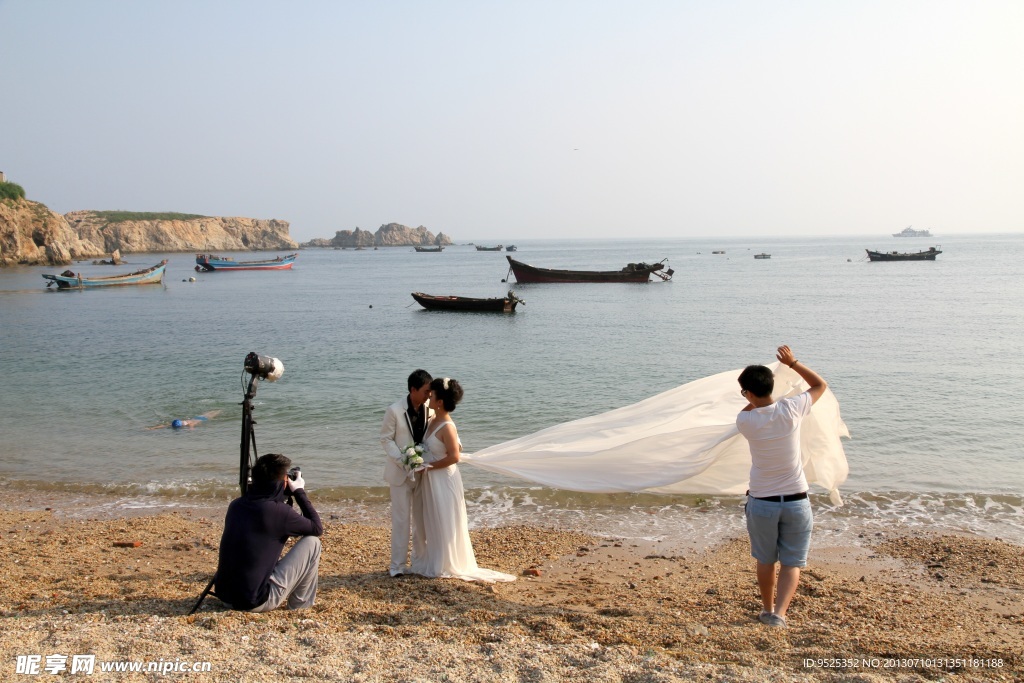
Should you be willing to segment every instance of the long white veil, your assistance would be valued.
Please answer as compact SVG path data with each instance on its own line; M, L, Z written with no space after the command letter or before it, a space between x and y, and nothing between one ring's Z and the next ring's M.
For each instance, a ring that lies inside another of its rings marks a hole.
M463 456L462 461L481 468L555 488L594 493L641 492L708 494L743 494L748 487L750 462L748 443L735 427L736 415L747 403L739 394L738 369L697 380L629 406L552 427ZM838 401L828 389L801 425L801 442L804 470L808 483L824 487L835 505L842 505L837 487L847 479L848 467L840 437L850 435L841 418ZM796 395L808 387L795 371L777 362L771 366L775 375L775 399Z

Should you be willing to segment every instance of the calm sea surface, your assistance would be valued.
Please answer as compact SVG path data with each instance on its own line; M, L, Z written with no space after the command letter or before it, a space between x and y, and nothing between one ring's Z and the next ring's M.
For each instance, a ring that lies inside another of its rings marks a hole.
M887 522L951 526L1024 541L1023 367L1019 351L1024 322L1024 235L996 235L901 239L878 237L629 241L532 241L518 243L518 259L545 267L617 269L627 262L669 259L676 278L643 285L511 285L526 303L514 315L429 313L413 302L409 292L499 297L509 288L505 255L456 245L437 255L408 249L302 251L292 272L195 273L192 254L130 254L131 266L144 267L170 258L165 285L79 292L47 290L40 275L63 267L0 268L0 490L111 494L121 505L220 504L236 494L244 356L250 351L281 358L286 371L279 383L260 383L255 404L258 453L284 452L301 465L311 492L349 512L386 499L378 434L384 408L405 394L405 378L415 367L461 380L467 393L455 416L467 452L567 421L630 404L689 381L754 362L769 363L782 342L830 382L853 437L845 445L851 471L840 510L820 498L819 529ZM549 490L462 466L474 522L536 521L652 536L709 528L739 529L735 498L591 496ZM868 263L863 249L916 250L936 244L945 252L935 262ZM145 428L214 410L222 413L193 431ZM105 276L123 270L81 263L72 269Z

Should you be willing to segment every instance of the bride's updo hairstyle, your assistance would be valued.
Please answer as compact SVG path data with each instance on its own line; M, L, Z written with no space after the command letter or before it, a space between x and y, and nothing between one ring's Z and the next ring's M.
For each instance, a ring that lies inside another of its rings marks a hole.
M446 411L451 412L455 410L457 404L462 400L464 392L461 386L457 380L449 378L437 378L432 380L430 387L443 404Z

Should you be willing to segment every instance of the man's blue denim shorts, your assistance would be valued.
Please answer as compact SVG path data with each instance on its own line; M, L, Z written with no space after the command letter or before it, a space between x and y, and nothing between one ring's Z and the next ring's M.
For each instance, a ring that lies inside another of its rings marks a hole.
M813 516L810 502L807 498L789 502L765 501L748 496L745 508L747 527L751 545L751 554L759 562L766 564L780 563L785 566L794 567L802 567L806 566L813 524Z

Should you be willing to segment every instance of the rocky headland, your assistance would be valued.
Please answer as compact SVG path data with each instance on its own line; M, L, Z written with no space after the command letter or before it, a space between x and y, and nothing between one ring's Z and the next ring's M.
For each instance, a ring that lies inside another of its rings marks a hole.
M0 265L66 265L74 261L114 255L109 262L117 264L120 254L155 252L210 252L296 249L300 246L289 236L289 223L283 220L240 217L215 217L178 213L137 213L122 211L76 211L61 215L42 204L24 198L24 191L19 191L20 196L0 197ZM359 229L337 231L333 238L319 238L300 245L304 247L339 248L355 248L401 246L447 246L453 243L450 237L441 232L436 235L423 226L412 228L396 223L381 225L375 232Z
M99 245L106 254L119 249L122 253L145 252L211 251L241 251L295 249L299 245L289 237L289 222L275 219L258 219L242 217L211 217L182 214L134 214L126 212L77 211L64 215L69 225L80 238Z
M2 199L0 203L0 265L27 264L63 265L71 263L73 259L93 258L103 256L106 252L102 246L83 239L70 227L67 220L41 203L23 199Z
M239 251L296 249L299 245L289 237L289 222L240 217L213 217L172 213L133 213L117 211L75 211L62 216L40 203L24 199L1 199L0 204L0 265L25 264L65 265L75 260L95 258L114 253L214 251Z
M358 228L354 230L338 230L333 238L317 238L302 244L301 247L342 248L356 248L398 246L447 246L453 243L450 237L441 232L435 235L424 226L420 226L414 229L397 223L391 223L380 226L376 232L372 232Z

